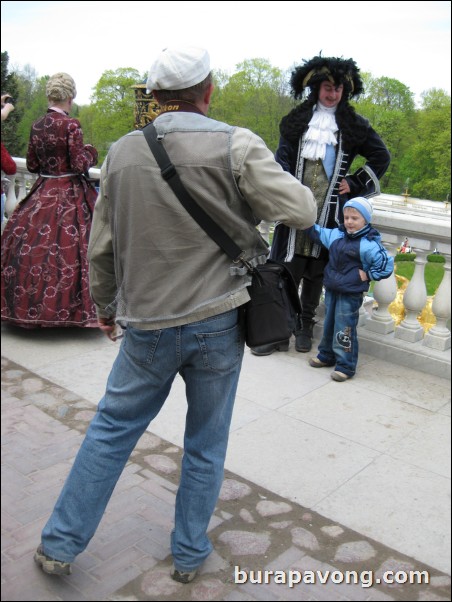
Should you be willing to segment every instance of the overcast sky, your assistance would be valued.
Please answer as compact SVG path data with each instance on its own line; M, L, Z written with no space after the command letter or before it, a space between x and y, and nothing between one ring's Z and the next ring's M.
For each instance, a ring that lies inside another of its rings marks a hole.
M75 79L78 91L77 104L88 104L94 87L104 71L131 67L144 74L160 51L167 46L187 44L205 47L210 51L212 68L234 73L236 64L248 59L259 58L267 59L273 66L288 69L318 54L355 59L362 72L370 72L373 77L390 77L408 86L418 102L420 93L433 87L451 92L450 2L355 1L351 2L303 1L278 2L258 1L162 2L30 1L1 1L1 49L8 52L10 69L31 65L40 77L64 70Z

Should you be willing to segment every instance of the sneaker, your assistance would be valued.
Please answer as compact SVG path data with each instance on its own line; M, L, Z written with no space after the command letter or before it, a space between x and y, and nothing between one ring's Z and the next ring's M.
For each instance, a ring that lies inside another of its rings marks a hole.
M257 356L264 356L269 355L276 351L288 351L290 342L289 340L288 340L277 343L274 343L260 346L252 347L251 349L251 353Z
M71 563L67 562L60 561L52 558L44 554L42 547L40 544L34 556L34 560L41 568L45 573L52 575L70 575L72 572Z
M316 357L310 358L309 363L309 365L312 367L319 368L326 367L332 365L322 361Z
M339 382L343 382L351 378L351 376L341 372L337 371L333 371L331 374L331 377L334 381Z
M170 575L172 579L180 583L187 584L194 580L197 574L197 570L196 569L190 572L182 572L176 569L173 564L170 571Z

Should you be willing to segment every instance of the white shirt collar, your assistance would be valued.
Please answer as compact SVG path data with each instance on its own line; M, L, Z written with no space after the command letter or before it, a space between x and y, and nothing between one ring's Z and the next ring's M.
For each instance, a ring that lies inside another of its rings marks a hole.
M307 131L303 137L303 147L301 155L303 158L311 160L325 159L326 153L326 147L329 143L334 146L337 145L336 133L338 129L335 118L336 107L326 107L319 102L314 108L313 115L309 123Z

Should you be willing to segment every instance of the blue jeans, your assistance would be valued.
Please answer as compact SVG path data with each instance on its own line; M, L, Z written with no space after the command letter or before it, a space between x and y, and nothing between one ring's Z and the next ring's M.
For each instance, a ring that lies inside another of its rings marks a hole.
M70 563L85 549L96 530L115 486L136 443L163 405L170 392L174 378L179 373L186 384L187 409L181 477L176 499L175 524L171 537L171 548L175 567L181 571L191 571L200 566L213 549L207 534L208 524L214 511L222 483L230 424L244 351L244 339L237 309L199 322L172 328L150 331L128 328L107 382L106 392L91 423L51 516L42 532L42 544L45 555Z
M357 333L357 327L359 319L359 310L363 301L363 294L344 294L325 290L325 302L326 310L324 324L323 335L318 348L318 359L330 365L336 365L335 369L352 377L356 371L359 347Z

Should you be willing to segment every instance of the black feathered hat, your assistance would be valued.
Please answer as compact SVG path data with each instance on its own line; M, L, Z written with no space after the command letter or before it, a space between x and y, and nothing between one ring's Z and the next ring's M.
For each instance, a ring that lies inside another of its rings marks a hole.
M357 96L363 92L363 85L358 68L354 60L334 57L323 57L319 55L308 61L305 60L303 65L296 67L292 73L290 82L294 97L299 100L302 96L304 91L308 86L312 90L317 90L321 82L327 80L336 85L344 85L343 98L348 99Z

